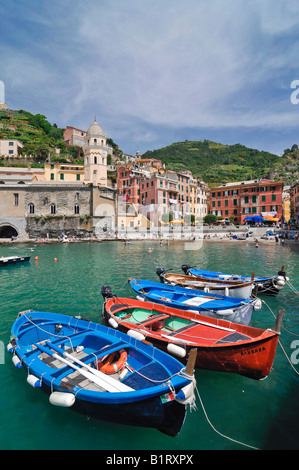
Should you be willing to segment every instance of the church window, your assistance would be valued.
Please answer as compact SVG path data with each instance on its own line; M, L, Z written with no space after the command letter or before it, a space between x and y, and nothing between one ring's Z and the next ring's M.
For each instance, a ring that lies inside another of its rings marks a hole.
M51 204L50 209L50 213L53 215L57 214L56 213L56 205L55 204Z
M80 212L80 208L79 204L75 204L74 208L74 212L75 214L79 214Z
M30 214L34 214L34 208L35 210L34 206L34 205L35 204L31 203L29 205L29 212Z

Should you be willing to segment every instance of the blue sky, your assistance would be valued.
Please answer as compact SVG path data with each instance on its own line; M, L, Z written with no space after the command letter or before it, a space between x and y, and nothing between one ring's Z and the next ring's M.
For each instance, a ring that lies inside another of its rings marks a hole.
M62 127L69 125L86 130L95 117L105 131L126 153L134 154L138 151L154 150L178 141L207 139L227 144L238 143L279 154L299 141L299 105L291 102L292 82L299 79L299 2L295 0L154 0L147 1L136 0L10 0L1 4L0 79L5 83L5 99L10 109L24 109L34 113L44 114L50 122Z

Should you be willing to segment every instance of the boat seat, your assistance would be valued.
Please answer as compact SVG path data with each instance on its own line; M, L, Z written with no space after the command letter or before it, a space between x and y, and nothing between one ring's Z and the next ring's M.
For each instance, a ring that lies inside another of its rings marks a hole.
M234 333L228 335L216 342L215 344L231 343L232 342L244 341L250 339L250 337L245 335L238 332L234 332Z

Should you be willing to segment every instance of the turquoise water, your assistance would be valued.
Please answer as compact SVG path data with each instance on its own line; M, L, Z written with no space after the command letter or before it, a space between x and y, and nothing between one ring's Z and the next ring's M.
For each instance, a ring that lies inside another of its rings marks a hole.
M151 429L130 427L89 419L67 409L53 407L44 393L29 386L26 381L26 372L15 368L6 349L9 339L11 326L19 311L30 309L42 310L74 315L80 314L94 321L100 321L102 305L101 286L108 283L119 296L134 296L127 279L137 277L159 281L154 271L160 266L181 273L180 265L186 263L207 269L245 274L272 275L284 265L293 286L299 291L299 246L260 245L259 249L242 243L234 245L224 244L206 244L199 250L184 250L184 244L180 243L160 246L157 242L132 242L126 246L121 242L39 245L0 245L0 256L31 254L30 264L15 266L8 266L0 270L1 317L0 326L0 346L5 345L5 356L0 363L0 449L40 449L157 450L246 449L248 448L217 434L207 420L198 398L197 410L188 413L183 429L175 439ZM288 361L279 344L272 372L264 381L257 381L236 375L202 370L196 371L197 386L206 413L212 425L221 433L230 438L260 449L299 449L298 420L299 416L298 391L299 378ZM286 309L280 341L288 357L297 358L293 342L299 340L299 316L298 297L286 286L276 298L263 297L275 315L280 308ZM251 325L266 328L274 326L274 318L270 310L264 305L262 311L254 313ZM153 247L153 252L147 253L148 246Z

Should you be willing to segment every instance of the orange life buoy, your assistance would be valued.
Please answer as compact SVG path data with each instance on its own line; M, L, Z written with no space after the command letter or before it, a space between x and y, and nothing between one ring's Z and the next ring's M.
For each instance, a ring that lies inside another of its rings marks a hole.
M125 349L120 349L122 350L111 353L108 357L108 359L106 355L104 358L99 359L95 361L95 368L100 371L107 374L112 374L117 372L121 370L124 366L126 362L127 358L127 353ZM113 362L116 355L118 355L119 353L119 358L114 362Z

